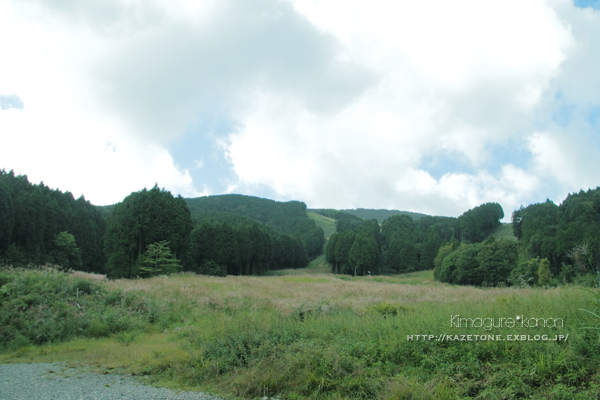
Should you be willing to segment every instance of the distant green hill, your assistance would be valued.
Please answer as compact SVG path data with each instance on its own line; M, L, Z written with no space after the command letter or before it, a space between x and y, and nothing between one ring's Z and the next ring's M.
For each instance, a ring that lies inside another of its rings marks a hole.
M410 216L415 221L422 217L427 216L427 214L418 213L405 211L394 210L380 209L368 209L359 208L355 209L350 209L340 210L349 213L368 220L371 219L376 219L381 224L385 220L394 215L402 214Z
M304 241L308 255L311 258L321 254L325 240L323 231L307 214L306 204L298 201L282 202L251 196L232 194L230 195L219 195L185 199L193 219L197 220L205 218L207 213L222 212L240 215L262 223L280 233L298 236Z
M100 213L102 217L104 220L108 220L112 215L116 206L116 204L112 204L114 205L98 206L94 206Z

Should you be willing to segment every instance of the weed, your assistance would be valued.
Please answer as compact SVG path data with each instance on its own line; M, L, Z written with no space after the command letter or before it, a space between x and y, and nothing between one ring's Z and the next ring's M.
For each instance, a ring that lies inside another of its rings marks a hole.
M155 380L182 387L199 386L242 398L267 396L294 399L373 399L536 398L597 398L599 393L600 341L594 340L600 312L592 308L580 289L569 286L556 289L452 287L432 280L430 271L394 276L336 278L329 274L303 274L297 270L293 276L245 277L201 277L188 273L148 279L95 282L85 308L80 310L69 300L76 281L56 277L47 283L26 275L3 275L0 296L1 338L9 337L4 346L12 346L12 358L81 359L107 367L127 367L131 373L151 375ZM481 332L474 327L451 327L450 315L470 317L505 317L517 315L564 318L564 328L503 327ZM408 335L442 333L454 334L537 335L569 334L569 341L410 341ZM571 310L582 308L590 311L573 314ZM39 349L35 344L52 342Z

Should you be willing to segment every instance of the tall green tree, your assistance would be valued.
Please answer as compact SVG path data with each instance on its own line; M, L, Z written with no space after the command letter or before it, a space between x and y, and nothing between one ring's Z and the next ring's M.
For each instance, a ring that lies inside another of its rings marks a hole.
M348 256L348 262L353 271L353 275L356 276L360 274L365 275L374 271L376 265L378 254L378 248L375 239L371 236L365 233L357 235L350 249Z
M160 189L156 186L150 190L145 189L141 191L132 193L116 206L112 215L107 224L106 231L104 238L106 254L108 258L108 273L111 278L131 278L139 275L139 269L144 266L143 254L149 244L165 240L170 243L170 249L176 258L184 253L189 245L189 236L193 226L189 211L185 202L181 196L175 197L168 191Z
M439 230L436 226L431 226L427 231L427 238L423 244L421 254L419 261L419 270L429 270L434 268L434 261L442 242L442 239Z
M78 269L82 267L81 253L77 245L74 235L73 235L65 231L60 233L56 236L55 243L57 249L55 253L55 262L62 266L65 269Z

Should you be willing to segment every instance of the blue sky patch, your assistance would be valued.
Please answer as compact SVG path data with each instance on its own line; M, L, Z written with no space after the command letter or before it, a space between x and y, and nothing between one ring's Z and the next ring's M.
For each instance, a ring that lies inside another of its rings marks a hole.
M595 9L600 9L600 0L574 0L574 5L581 8L591 7Z
M224 118L207 119L189 132L181 139L170 146L170 153L179 167L188 169L197 190L202 191L205 184L209 186L213 194L219 194L224 193L229 185L236 178L231 165L225 158L224 151L218 146L217 141L231 132L233 126Z

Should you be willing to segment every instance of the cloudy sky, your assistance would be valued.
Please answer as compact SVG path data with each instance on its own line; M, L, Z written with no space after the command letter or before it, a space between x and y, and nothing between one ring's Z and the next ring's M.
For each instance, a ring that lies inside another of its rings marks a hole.
M388 208L454 216L489 200L501 203L508 218L517 207L549 199L560 202L568 193L600 186L600 1L546 0L433 0L429 1L279 0L0 0L0 167L85 198L97 205L114 204L132 192L157 184L185 197L236 192L281 200L302 200L311 208Z

